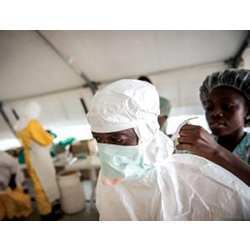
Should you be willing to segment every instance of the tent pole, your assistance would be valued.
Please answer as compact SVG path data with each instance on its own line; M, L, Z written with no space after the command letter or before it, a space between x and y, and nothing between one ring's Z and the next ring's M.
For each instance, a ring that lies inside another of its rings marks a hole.
M0 101L0 112L3 118L10 129L15 136L16 136L16 133L11 123L10 124L10 119L9 121L8 117L3 108L3 102Z
M2 101L8 102L15 101L19 101L31 98L36 98L50 95L62 93L69 91L78 90L84 88L89 88L89 84L85 84L77 86L54 91L46 92L41 94L37 94L33 95L10 99L5 99ZM167 69L159 71L150 72L142 73L143 75L147 75L151 76L165 74L181 70L191 69L193 68L206 66L210 65L219 64L223 65L225 63L222 61L216 61L212 62L209 62L209 63L193 65L185 66L177 68L171 69ZM138 75L127 75L121 76L118 78L107 79L102 81L103 82L94 82L97 88L98 88L98 86L102 84L114 82L114 81L125 78L128 79L136 78L141 74L136 74Z
M83 98L80 98L80 101L84 110L85 114L89 113L88 112L88 109L85 102Z
M247 32L246 36L238 50L233 57L232 57L225 61L225 64L227 64L229 68L238 68L240 65L242 61L242 57L245 51L249 46L250 40L250 31L247 31Z
M13 107L12 112L13 114L16 119L17 120L21 119L20 118L18 114L14 108Z
M90 89L93 95L94 94L95 94L98 88L96 83L93 81L83 72L81 70L77 65L73 63L71 58L64 55L61 51L57 49L55 45L50 41L39 31L35 31L42 40L51 48L64 63L72 69L74 73L81 77L86 83L86 84Z

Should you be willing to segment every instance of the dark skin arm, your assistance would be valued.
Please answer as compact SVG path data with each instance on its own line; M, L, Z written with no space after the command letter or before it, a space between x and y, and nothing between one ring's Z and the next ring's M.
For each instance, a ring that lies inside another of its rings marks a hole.
M211 134L209 134L206 130L199 126L191 125L185 125L180 131L180 136L178 139L179 143L177 146L177 150L187 150L197 155L205 158L223 167L232 173L244 182L250 187L250 166L246 163L236 156L231 152L220 145L216 142Z

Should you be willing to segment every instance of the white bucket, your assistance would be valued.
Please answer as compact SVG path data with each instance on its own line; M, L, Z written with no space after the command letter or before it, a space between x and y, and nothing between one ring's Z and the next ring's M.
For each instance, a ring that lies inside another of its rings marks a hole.
M61 194L61 206L64 213L71 214L76 213L84 209L85 203L85 199L83 190L83 186L81 185L79 173L75 172L71 171L73 172L67 172L63 173L58 177L58 181Z

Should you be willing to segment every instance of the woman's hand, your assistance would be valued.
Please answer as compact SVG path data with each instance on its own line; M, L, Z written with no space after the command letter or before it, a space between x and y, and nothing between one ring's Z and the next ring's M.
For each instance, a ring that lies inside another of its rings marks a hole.
M206 130L199 126L193 125L186 125L181 128L179 135L181 136L178 139L179 144L175 147L179 150L187 150L194 154L201 156L210 160L213 161L215 156L218 151L220 146L219 145L214 139L212 135L207 132Z

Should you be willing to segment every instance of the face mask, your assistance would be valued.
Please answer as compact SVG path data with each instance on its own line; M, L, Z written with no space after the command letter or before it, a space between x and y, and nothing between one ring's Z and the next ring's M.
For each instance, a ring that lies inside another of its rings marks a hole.
M141 151L139 146L123 146L119 145L107 144L98 143L99 156L100 158L102 169L102 174L108 178L137 179L143 177L147 171L151 169L152 167L144 164L143 159L143 155Z

